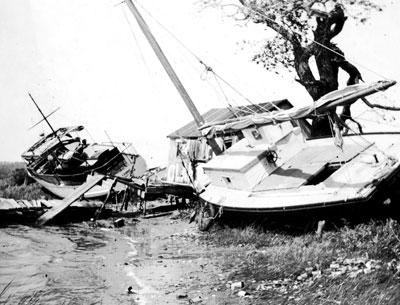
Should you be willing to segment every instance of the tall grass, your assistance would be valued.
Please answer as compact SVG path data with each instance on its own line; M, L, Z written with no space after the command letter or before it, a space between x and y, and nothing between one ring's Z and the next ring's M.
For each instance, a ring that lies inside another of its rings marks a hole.
M329 270L330 264L339 258L364 258L373 259L381 262L383 268L370 274L362 274L355 279L345 275L337 278L326 276L316 280L310 285L305 285L300 289L282 293L277 290L271 290L259 292L252 291L255 297L251 304L400 304L400 284L399 275L385 267L391 261L400 262L400 225L397 221L389 219L382 221L372 221L338 228L324 232L323 238L318 238L314 233L298 234L298 233L266 231L262 228L253 226L241 228L221 227L217 228L203 236L205 241L221 247L242 248L247 254L239 260L225 262L224 269L231 270L229 280L236 281L251 279L257 282L290 279L294 281L309 268L316 270ZM249 283L248 290L256 289Z
M23 163L14 162L10 163L6 162L0 162L0 198L10 198L18 200L18 199L35 200L42 198L48 199L50 196L43 192L39 184L35 183L27 174Z

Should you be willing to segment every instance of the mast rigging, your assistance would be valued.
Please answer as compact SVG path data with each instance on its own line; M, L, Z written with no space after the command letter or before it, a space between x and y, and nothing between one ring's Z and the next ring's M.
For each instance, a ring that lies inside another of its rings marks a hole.
M168 60L155 38L151 32L149 27L146 22L143 18L135 5L132 0L126 0L127 5L130 10L134 16L137 22L143 33L169 77L178 91L181 97L191 113L194 119L197 126L201 127L205 122L186 90ZM207 139L208 144L209 144L216 155L223 153L221 149L214 138L211 139Z

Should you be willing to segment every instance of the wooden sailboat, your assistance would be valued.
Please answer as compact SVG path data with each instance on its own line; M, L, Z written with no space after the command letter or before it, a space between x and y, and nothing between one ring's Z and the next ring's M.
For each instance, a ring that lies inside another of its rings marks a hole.
M84 183L94 172L114 176L128 177L129 176L140 176L146 171L146 165L145 160L140 155L127 153L126 151L127 146L120 148L113 144L86 143L79 135L85 127L82 126L73 126L60 128L42 138L21 155L26 162L27 171L29 175L44 188L57 197L62 198L66 198ZM83 195L86 199L102 197L106 195L112 185L113 179L106 179L100 184L95 186Z
M328 211L330 207L339 207L356 205L376 201L388 203L393 199L395 187L399 182L400 168L400 132L375 132L360 134L355 133L346 135L342 133L333 114L335 107L351 104L373 93L385 90L394 85L395 81L382 81L370 84L359 84L329 93L313 104L306 107L272 111L209 124L205 124L173 70L136 7L131 0L125 1L139 24L150 44L196 120L198 126L209 141L220 133L242 130L244 138L222 153L216 148L214 158L202 167L210 180L198 189L199 196L210 208L210 216L215 217L216 213L231 212L268 213L279 213L293 211L324 209ZM315 115L326 115L331 119L332 135L312 139L306 122Z
M377 200L390 202L396 190L394 186L399 183L400 167L400 132L377 132L342 135L333 122L331 137L307 138L300 122L314 112L327 113L336 106L354 102L358 98L394 85L394 81L384 81L368 85L355 85L332 93L322 98L313 106L250 117L232 122L220 122L213 126L204 126L205 133L222 131L233 128L242 128L245 138L221 155L216 157L203 167L211 181L200 196L207 202L224 211L272 213L327 208L337 206L345 206Z

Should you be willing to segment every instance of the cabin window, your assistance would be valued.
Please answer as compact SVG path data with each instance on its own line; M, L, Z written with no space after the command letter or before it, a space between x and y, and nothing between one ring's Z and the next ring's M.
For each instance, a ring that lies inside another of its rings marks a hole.
M317 185L322 182L329 178L333 173L337 171L340 167L339 165L327 165L318 173L314 176L309 179L305 185Z
M262 136L260 132L256 129L254 130L251 131L251 132L255 140L261 140L262 138Z
M224 143L225 150L230 148L231 147L233 143L233 139L226 139L225 138Z
M225 183L230 184L231 182L231 178L229 177L222 177L225 182Z

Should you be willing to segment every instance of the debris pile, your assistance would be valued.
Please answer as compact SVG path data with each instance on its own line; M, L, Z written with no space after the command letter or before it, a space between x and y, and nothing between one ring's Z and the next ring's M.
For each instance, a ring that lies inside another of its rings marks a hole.
M305 268L304 272L297 276L297 277L272 280L259 282L255 289L257 291L265 291L267 290L276 291L286 295L289 291L297 290L307 285L312 286L316 281L318 279L325 277L334 279L342 276L346 276L350 278L355 278L362 274L369 274L380 269L385 268L400 276L400 262L393 260L386 264L379 260L370 259L367 257L360 257L358 258L338 258L331 263L328 268L322 270L317 266ZM237 295L241 296L248 295L248 293L241 290L244 286L244 282L234 282L230 281L225 285L233 291L241 289Z

